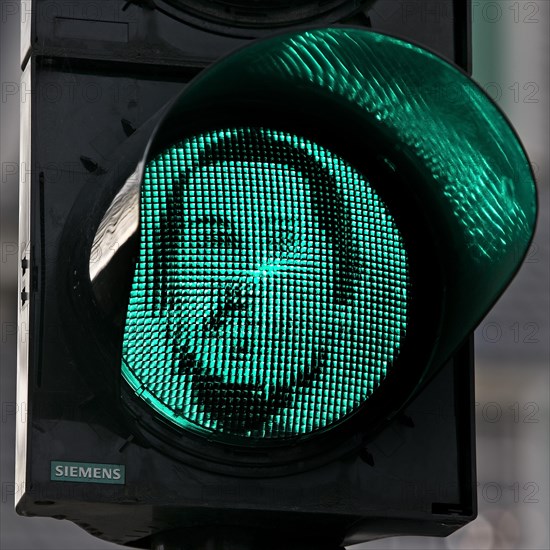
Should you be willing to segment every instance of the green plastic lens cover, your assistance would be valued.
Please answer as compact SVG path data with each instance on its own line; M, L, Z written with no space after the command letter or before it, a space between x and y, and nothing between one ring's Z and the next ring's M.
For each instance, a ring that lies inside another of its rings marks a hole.
M390 145L393 163L398 166L404 162L414 165L421 176L414 179L401 178L407 188L404 196L414 195L425 210L418 213L432 223L432 232L440 242L427 269L438 270L444 274L445 293L438 341L433 350L431 361L435 368L442 365L466 336L484 317L518 270L533 235L537 211L535 182L529 161L516 134L501 110L475 82L456 66L428 50L395 37L363 29L337 27L309 30L277 36L243 49L217 63L184 92L178 107L199 110L218 103L237 102L273 103L309 118L305 125L329 123L343 151L349 143L356 150L372 148L372 135L381 136ZM401 194L401 189L390 189L393 195Z
M134 391L161 415L178 426L223 441L274 440L301 436L334 426L356 410L375 392L395 361L407 329L410 288L408 258L400 232L386 205L363 177L343 159L311 141L276 129L243 127L222 129L193 136L164 150L147 164L140 197L141 243L129 303L124 336L122 374Z

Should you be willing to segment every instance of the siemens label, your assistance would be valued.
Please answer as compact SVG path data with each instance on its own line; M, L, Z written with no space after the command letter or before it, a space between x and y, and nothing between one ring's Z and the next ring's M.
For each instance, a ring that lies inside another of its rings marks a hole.
M116 464L104 464L57 461L51 461L51 481L58 481L80 482L91 483L125 484L125 466Z

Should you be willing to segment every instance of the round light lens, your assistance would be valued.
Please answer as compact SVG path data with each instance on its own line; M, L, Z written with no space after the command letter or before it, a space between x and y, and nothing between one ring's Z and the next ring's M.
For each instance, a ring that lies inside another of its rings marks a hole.
M164 418L181 427L220 441L250 444L309 435L333 427L361 407L382 382L397 357L407 329L410 286L408 258L400 232L386 205L365 178L343 159L308 139L283 131L251 127L222 129L197 135L174 144L147 163L140 201L140 252L135 270L124 332L122 374L133 390Z

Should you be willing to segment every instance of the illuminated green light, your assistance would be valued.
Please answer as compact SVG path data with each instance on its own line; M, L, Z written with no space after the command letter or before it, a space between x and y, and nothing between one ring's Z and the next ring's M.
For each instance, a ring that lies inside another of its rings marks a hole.
M367 181L341 158L309 140L284 132L261 128L231 128L201 134L175 144L148 162L141 193L141 244L130 297L124 335L122 374L129 384L156 412L180 427L223 441L291 438L331 427L358 409L379 386L396 359L407 329L410 288L408 260L401 235L388 209Z

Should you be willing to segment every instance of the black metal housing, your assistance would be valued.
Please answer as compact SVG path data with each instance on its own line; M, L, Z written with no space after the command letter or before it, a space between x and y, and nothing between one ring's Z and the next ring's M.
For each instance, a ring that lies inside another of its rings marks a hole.
M30 243L20 260L30 264L22 275L21 289L28 295L21 303L21 318L31 337L20 342L18 393L29 405L27 423L18 425L18 513L69 519L100 538L143 548L158 545L160 533L175 529L173 537L162 535L164 543L185 538L192 549L224 536L242 548L270 540L273 548L333 548L386 536L411 534L446 536L476 515L473 415L473 352L470 338L409 406L374 436L357 445L354 452L308 467L279 468L276 475L242 476L238 469L219 471L206 465L189 464L159 450L126 416L116 414L120 397L120 373L108 371L100 353L88 358L88 374L83 374L82 358L75 350L75 344L99 338L108 322L81 311L90 324L82 322L68 328L67 302L59 293L78 294L82 291L65 235L93 230L83 225L65 226L83 189L90 195L90 210L101 206L92 198L102 196L111 157L123 154L129 136L140 129L145 144L151 119L201 69L249 39L238 33L221 34L218 27L189 25L155 8L155 3L110 0L100 3L59 4L45 0L35 0L24 27L22 55L25 82L33 92L22 116L23 160L33 169L22 185L22 204L29 219L21 218L21 241ZM460 0L414 3L398 0L379 0L366 14L355 16L354 23L389 32L431 48L469 70L469 2ZM126 485L108 485L50 481L50 461L59 460L126 465ZM103 393L92 378L106 377Z

